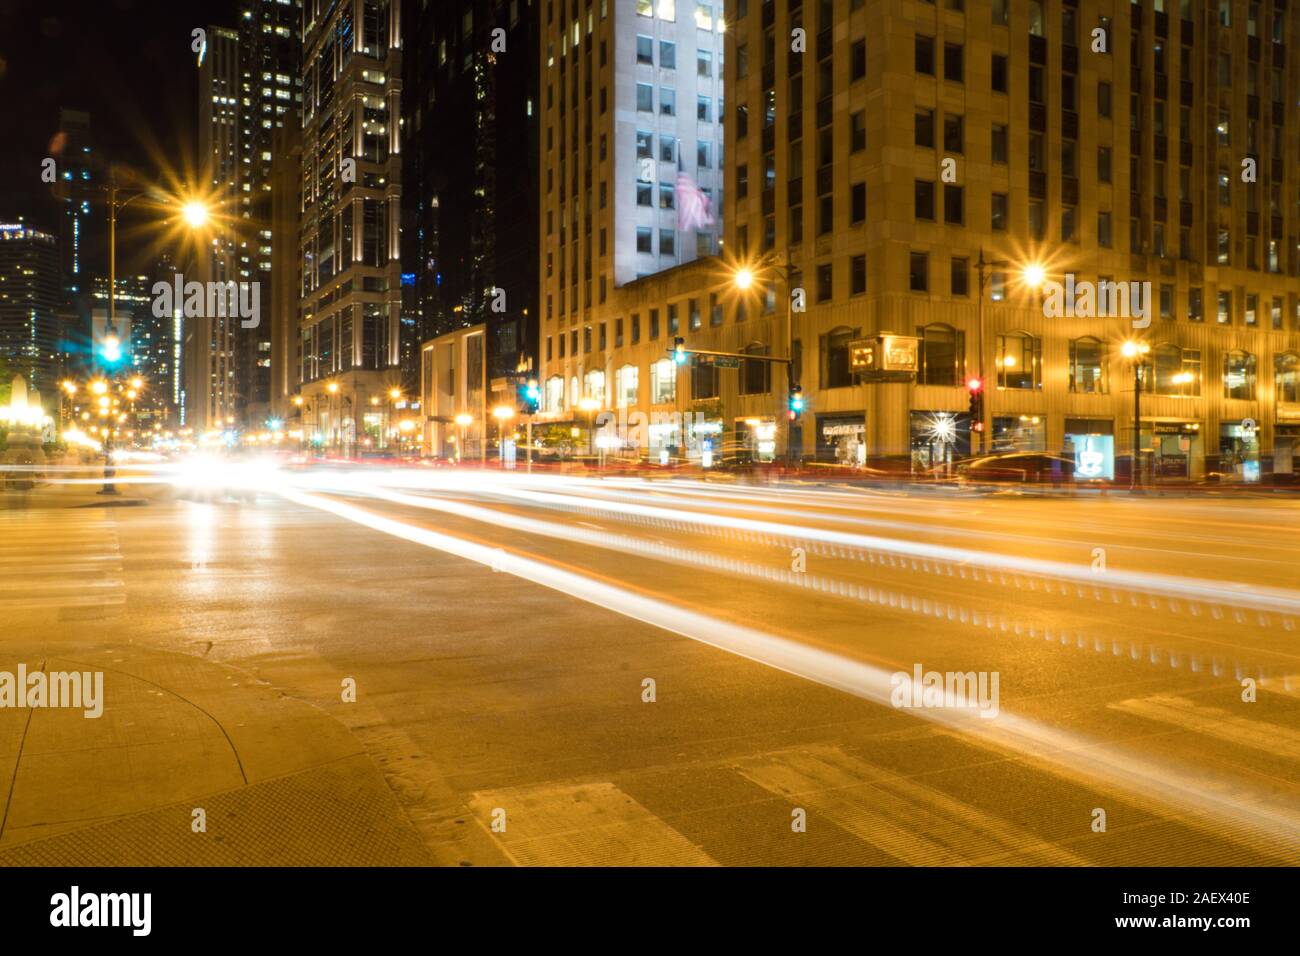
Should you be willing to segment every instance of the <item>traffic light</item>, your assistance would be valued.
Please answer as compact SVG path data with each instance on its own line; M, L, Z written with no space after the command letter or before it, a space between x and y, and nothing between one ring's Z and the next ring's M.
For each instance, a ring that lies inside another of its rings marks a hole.
M983 421L983 393L984 384L981 378L973 377L967 382L969 397L968 415L970 419L970 427L973 432L982 432L984 428Z
M789 417L791 421L797 421L804 410L805 404L801 386L795 385L791 387L789 398Z
M524 414L534 414L539 410L541 397L539 385L536 379L530 379L520 386L520 406Z
M674 340L674 360L676 364L681 365L686 363L687 359L687 354L684 345L684 338L677 336Z
M104 364L111 367L117 365L123 359L123 353L120 341L116 335L109 335L103 341L100 347L100 358Z

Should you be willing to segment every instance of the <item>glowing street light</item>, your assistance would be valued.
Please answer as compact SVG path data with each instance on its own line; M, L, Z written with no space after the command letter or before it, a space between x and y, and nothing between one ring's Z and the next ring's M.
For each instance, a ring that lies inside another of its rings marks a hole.
M734 273L734 283L737 288L742 291L746 291L752 287L754 279L753 271L748 267L742 267Z
M210 214L206 205L196 200L185 204L182 209L182 215L189 226L194 229L200 228L208 222Z
M1036 263L1027 265L1023 270L1022 276L1026 285L1035 288L1041 287L1046 278L1046 272L1043 266Z

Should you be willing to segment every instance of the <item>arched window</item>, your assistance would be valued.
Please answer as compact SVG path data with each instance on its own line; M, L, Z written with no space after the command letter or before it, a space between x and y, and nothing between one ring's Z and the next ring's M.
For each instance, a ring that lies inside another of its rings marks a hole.
M615 373L615 383L617 407L621 408L636 407L638 400L638 366L631 364L625 364L617 369Z
M1292 352L1284 352L1275 356L1275 380L1276 398L1277 402L1300 403L1300 354Z
M1201 368L1201 354L1199 350L1185 349L1175 344L1165 344L1156 347L1151 353L1144 368L1144 389L1156 394L1183 397L1200 396Z
M771 392L771 364L765 361L757 361L743 360L739 376L740 394L746 395L765 394ZM755 342L745 347L742 351L746 354L764 356L769 355L769 350L764 344Z
M1239 350L1233 350L1225 354L1223 376L1225 398L1252 400L1255 396L1256 374L1256 359L1253 354Z
M964 384L965 357L964 344L964 333L944 324L932 324L917 329L920 345L919 366L917 378L917 384L956 386Z
M853 377L850 365L849 344L857 335L855 330L845 327L839 327L820 337L820 380L823 388L847 387L853 385Z
M584 380L584 397L596 399L603 407L606 403L605 376L604 370L590 370L585 373Z
M1026 332L998 334L996 363L999 388L1012 389L1038 389L1042 387L1041 372L1041 340Z
M548 412L558 412L563 411L565 405L564 398L564 381L562 376L555 375L547 379L544 395L544 410Z
M673 404L676 400L677 365L670 359L664 358L651 365L651 404Z
M1070 342L1069 366L1070 378L1070 391L1078 393L1103 394L1108 391L1108 356L1106 343L1094 337L1081 337Z

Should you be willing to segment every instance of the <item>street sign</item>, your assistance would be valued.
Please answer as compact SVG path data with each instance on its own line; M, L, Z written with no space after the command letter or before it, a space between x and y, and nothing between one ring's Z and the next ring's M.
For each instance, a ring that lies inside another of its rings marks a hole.
M699 366L709 366L720 368L739 369L740 361L739 357L717 355L701 354L697 354L692 356L694 363Z

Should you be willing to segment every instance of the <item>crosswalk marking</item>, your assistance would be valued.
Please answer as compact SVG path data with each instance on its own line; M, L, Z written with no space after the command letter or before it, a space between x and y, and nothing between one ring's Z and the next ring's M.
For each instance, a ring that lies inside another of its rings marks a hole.
M498 839L505 853L520 866L716 866L712 858L610 781L589 784L525 787L476 793L471 802L480 822ZM504 811L505 832L492 832L492 821L501 818L498 811Z
M1198 704L1188 699L1172 695L1156 695L1146 698L1132 699L1110 704L1112 709L1210 736L1244 747L1300 761L1300 732L1281 726L1231 714L1223 709Z
M119 607L125 603L121 553L115 527L105 515L90 512L45 510L40 512L0 511L0 609L10 612L26 609L57 610L67 608Z
M977 864L1084 865L1086 860L1052 845L1048 840L931 788L851 756L831 745L768 753L747 759L735 766L737 772L758 785L820 815L908 865L973 865Z

